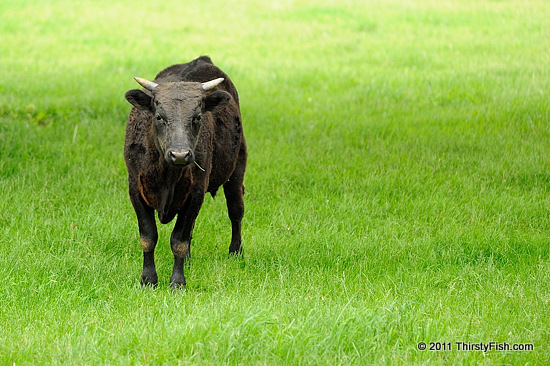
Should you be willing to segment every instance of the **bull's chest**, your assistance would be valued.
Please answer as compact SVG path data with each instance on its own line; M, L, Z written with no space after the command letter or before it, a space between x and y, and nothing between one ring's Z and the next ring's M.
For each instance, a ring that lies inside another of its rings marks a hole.
M177 171L150 171L144 172L138 175L138 185L140 193L147 205L155 209L158 212L160 221L171 221L177 212L181 210L189 193L192 182L192 176L184 170Z

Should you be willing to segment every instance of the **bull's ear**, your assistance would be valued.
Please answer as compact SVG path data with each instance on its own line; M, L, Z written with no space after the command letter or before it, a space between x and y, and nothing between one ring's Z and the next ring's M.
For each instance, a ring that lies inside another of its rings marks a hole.
M215 112L222 109L227 106L230 101L232 97L229 93L224 91L218 90L206 96L204 102L205 107L205 111Z
M128 101L130 103L134 106L139 109L150 110L151 108L151 97L146 94L141 90L137 89L133 89L125 92L125 97Z

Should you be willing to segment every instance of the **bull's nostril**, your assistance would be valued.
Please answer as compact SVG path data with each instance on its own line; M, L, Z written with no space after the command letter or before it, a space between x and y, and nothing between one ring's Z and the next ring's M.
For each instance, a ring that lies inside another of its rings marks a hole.
M172 163L177 164L181 164L190 163L193 159L193 152L190 150L172 150L168 151L168 158Z

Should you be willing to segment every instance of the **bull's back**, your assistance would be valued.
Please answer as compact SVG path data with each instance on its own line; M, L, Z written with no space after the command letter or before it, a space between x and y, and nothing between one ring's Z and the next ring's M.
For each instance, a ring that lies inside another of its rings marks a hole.
M168 67L157 74L154 81L158 83L167 82L190 81L193 81L186 78L186 75L190 72L196 69L200 66L205 64L209 65L213 65L211 59L207 56L202 56L188 63L180 64L176 64Z
M224 78L224 82L220 84L218 88L229 92L235 100L238 106L239 102L238 92L229 77L229 76L216 66L213 63L208 56L202 56L190 62L182 64L175 64L165 69L158 73L155 79L156 83L185 81L188 82L205 82L220 78Z

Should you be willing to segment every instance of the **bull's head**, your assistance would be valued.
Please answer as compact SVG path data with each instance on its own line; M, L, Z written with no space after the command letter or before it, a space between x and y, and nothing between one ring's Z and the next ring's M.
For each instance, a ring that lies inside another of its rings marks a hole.
M205 83L189 82L171 82L158 84L135 76L136 81L151 93L136 89L130 90L125 94L126 99L136 108L150 111L152 115L153 131L160 149L167 163L175 165L186 165L194 162L195 158L194 152L198 139L204 112L214 112L223 108L231 101L231 94L221 90L210 92L225 79L219 78Z

